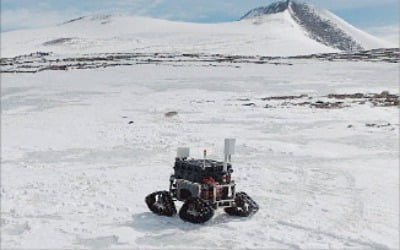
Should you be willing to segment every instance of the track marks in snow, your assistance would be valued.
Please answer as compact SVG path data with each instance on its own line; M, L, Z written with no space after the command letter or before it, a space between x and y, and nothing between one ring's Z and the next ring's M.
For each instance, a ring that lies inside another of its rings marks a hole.
M112 236L106 236L90 238L85 238L77 237L77 242L74 244L78 245L95 249L101 249L105 248L108 249L117 245L125 245L124 243L120 243L119 241L119 237L115 235L110 235Z
M351 246L355 248L359 248L380 249L390 249L390 248L383 244L378 243L366 240L354 239L354 238L338 235L331 232L327 232L321 231L318 229L310 228L305 226L287 222L283 221L278 221L277 223L286 227L288 227L303 231L308 232L337 240L345 246L349 247Z

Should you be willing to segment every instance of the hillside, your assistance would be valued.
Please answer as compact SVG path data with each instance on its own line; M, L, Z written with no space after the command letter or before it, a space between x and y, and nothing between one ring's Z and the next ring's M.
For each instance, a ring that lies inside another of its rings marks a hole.
M305 4L299 4L290 1L277 3L269 6L255 9L246 14L240 21L223 23L204 24L170 21L144 17L130 16L89 16L77 18L56 26L38 29L24 30L2 33L2 57L8 57L40 51L65 54L106 53L133 52L188 53L209 53L249 55L288 56L358 50L392 46L355 28L326 10L320 10Z

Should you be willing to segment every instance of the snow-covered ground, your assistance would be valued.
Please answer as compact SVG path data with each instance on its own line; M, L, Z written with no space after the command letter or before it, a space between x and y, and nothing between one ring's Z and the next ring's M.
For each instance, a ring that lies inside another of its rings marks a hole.
M276 102L260 99L271 96L307 94L314 101L327 99L326 95L333 93L378 93L385 91L398 94L399 64L362 62L332 62L312 60L290 60L293 65L241 64L231 68L227 63L212 67L205 63L162 65L138 65L101 69L62 71L46 71L34 74L2 74L1 98L2 110L1 218L2 248L45 248L204 249L329 248L342 249L397 248L399 244L399 107L374 107L368 102L364 104L350 103L350 107L338 109L320 109L303 106L278 106L274 108L263 108ZM237 137L237 151L233 158L234 176L240 191L246 191L262 207L254 217L242 219L229 217L220 210L205 226L186 223L176 217L168 218L154 215L145 206L144 197L152 191L167 189L177 146L190 146L193 157L202 157L202 149L207 149L211 158L222 159L223 139L227 137ZM165 112L178 111L178 116L166 117Z

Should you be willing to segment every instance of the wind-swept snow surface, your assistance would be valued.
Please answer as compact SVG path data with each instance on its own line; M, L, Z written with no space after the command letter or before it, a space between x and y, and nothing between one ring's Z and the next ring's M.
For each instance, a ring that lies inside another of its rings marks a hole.
M67 54L102 53L128 52L193 53L281 56L303 55L317 53L324 53L388 47L396 47L389 43L382 41L355 28L326 10L320 10L309 5L292 2L280 2L278 8L273 5L252 10L239 21L235 22L208 24L177 22L142 17L122 16L88 16L75 19L54 27L30 30L17 31L2 33L2 57L8 57L40 51Z
M289 64L235 64L223 63L211 66L207 62L125 66L102 69L62 71L45 71L34 74L2 74L2 184L1 188L2 210L2 248L27 248L198 249L323 249L382 249L398 247L399 177L399 108L386 102L382 105L372 99L359 99L362 95L337 96L328 94L350 94L359 92L368 95L385 91L398 95L398 64L373 62L332 62L312 60L288 60ZM242 219L229 217L222 211L218 211L213 219L201 226L185 223L177 217L167 218L152 214L145 205L144 198L150 192L167 189L177 146L190 146L193 157L201 157L203 148L208 150L210 158L222 159L223 141L227 137L237 137L237 149L233 159L234 175L239 191L247 191L262 207L254 217ZM176 111L176 116L166 118L165 113Z

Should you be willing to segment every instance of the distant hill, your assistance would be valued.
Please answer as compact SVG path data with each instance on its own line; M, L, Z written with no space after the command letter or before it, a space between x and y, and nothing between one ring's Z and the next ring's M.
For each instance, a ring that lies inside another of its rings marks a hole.
M37 29L22 30L2 33L2 57L8 57L40 51L65 54L110 53L123 52L202 53L247 55L286 56L303 55L315 53L325 53L389 47L395 46L362 31L352 26L330 12L310 5L291 1L280 1L265 7L255 8L244 15L239 21L213 24L177 22L144 17L115 15L79 17L56 26Z

